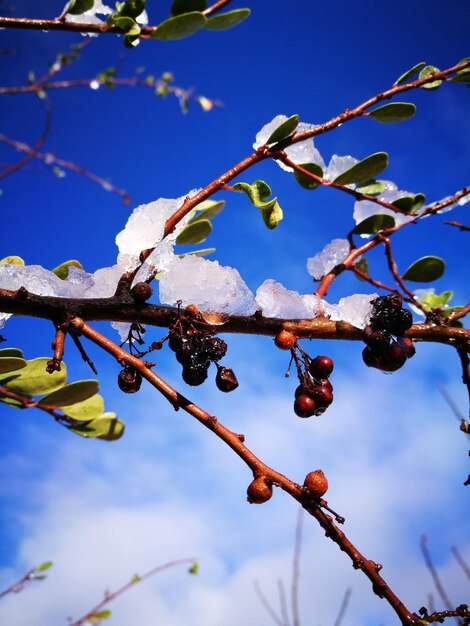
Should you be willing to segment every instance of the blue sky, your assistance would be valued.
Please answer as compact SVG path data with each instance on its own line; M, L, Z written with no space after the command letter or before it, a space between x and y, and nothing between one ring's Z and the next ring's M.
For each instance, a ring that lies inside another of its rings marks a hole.
M176 84L225 103L206 114L194 102L184 117L175 98L160 99L144 89L67 89L50 93L54 121L45 148L123 186L132 197L131 207L124 207L117 196L72 173L59 180L37 162L2 181L3 233L0 255L19 254L29 263L51 268L68 258L78 258L89 272L116 262L115 238L133 207L163 197L175 198L207 183L251 152L255 133L277 114L299 114L302 121L318 124L388 87L405 69L422 60L444 69L467 55L469 5L462 1L419 3L396 1L392 7L373 2L326 4L274 1L253 3L251 19L227 33L201 32L181 42L145 42L129 52L116 37L104 36L87 44L79 60L61 74L64 79L91 77L119 61L123 77L141 65L154 76L172 70ZM47 581L3 602L0 613L5 624L39 626L81 614L95 603L105 588L115 588L130 576L170 559L195 555L201 558L201 574L194 579L176 570L135 589L113 606L113 624L211 624L271 623L252 590L256 579L276 604L276 579L282 577L289 586L296 507L280 492L266 506L247 506L244 493L251 477L240 461L181 412L176 414L149 388L130 398L116 392L117 365L91 347L107 409L116 410L126 423L125 438L113 444L76 439L40 414L0 409L3 424L2 451L0 586L5 586L36 563L50 559L55 562ZM465 400L457 359L447 346L419 346L416 357L392 377L364 368L360 346L326 342L303 342L311 355L327 353L335 359L335 403L320 420L298 420L291 409L295 381L283 379L288 359L266 338L230 336L227 364L235 369L242 385L231 397L222 396L210 381L201 388L187 389L167 349L157 356L160 374L241 433L260 457L300 483L307 472L321 466L330 480L330 503L347 517L347 530L367 556L383 563L385 577L415 610L425 603L432 584L419 553L419 536L427 532L438 565L456 603L465 601L463 575L450 557L449 546L456 544L469 561L468 496L462 483L468 472L467 443L437 390L444 383L464 412ZM208 240L221 264L236 267L253 291L269 277L305 294L313 289L305 261L333 238L343 236L352 227L352 201L329 189L306 192L274 164L263 162L239 180L266 179L284 210L285 219L275 231L267 231L253 207L240 194L219 193L227 203ZM422 91L402 98L418 105L416 118L398 125L381 125L370 120L355 120L315 141L326 161L333 153L361 158L383 149L391 156L386 176L404 189L424 193L431 202L467 185L470 160L468 90L451 84L431 93ZM395 624L392 611L370 594L368 586L314 524L306 520L300 599L302 625L333 623L344 588L354 587L346 623ZM448 270L434 285L437 291L453 288L455 303L466 303L466 235L441 223L448 218L467 223L464 207L428 220L396 237L396 256L401 270L425 253L445 256ZM30 69L40 75L58 52L81 40L78 34L2 31L2 47L14 53L0 55L2 85L25 84ZM2 133L33 145L44 121L43 103L34 95L2 96ZM53 327L44 321L10 320L3 331L9 345L23 348L27 358L49 354ZM53 17L60 12L61 2L16 1L15 16ZM329 300L372 289L346 275L331 288ZM70 345L66 353L70 381L91 376ZM148 4L152 23L165 18L170 3ZM386 277L381 253L373 255L377 277ZM2 145L0 162L14 162L19 156ZM152 341L163 334L159 329L147 332ZM97 327L116 338L106 323Z

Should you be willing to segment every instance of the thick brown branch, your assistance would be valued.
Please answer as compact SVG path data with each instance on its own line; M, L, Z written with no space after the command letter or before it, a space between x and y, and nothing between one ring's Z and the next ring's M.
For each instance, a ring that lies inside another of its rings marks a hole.
M126 302L114 297L99 299L76 299L34 295L25 291L17 292L0 289L0 311L52 320L65 320L69 315L78 316L89 321L110 321L133 322L159 327L169 327L177 317L179 310L175 307L147 304L136 307L134 302ZM299 320L288 320L277 318L266 318L256 314L252 316L240 316L221 314L205 314L204 318L210 324L214 324L214 332L221 333L254 334L274 337L280 330L287 329L300 338L312 338L352 340L362 341L361 330L346 322L334 321L323 317ZM470 341L470 329L436 325L429 323L414 324L405 334L414 340L437 343L452 344L459 342L465 345Z

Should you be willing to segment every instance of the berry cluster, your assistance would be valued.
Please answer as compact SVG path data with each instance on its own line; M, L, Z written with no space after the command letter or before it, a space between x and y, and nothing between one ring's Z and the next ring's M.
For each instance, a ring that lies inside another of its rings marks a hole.
M231 379L226 373L232 371L218 365L218 361L226 355L227 345L224 341L207 331L199 331L195 329L189 329L185 334L171 334L168 343L171 350L175 352L176 359L183 366L182 373L183 380L188 384L194 386L202 384L207 378L209 367L212 361L217 364L218 369L216 379L217 387L223 391L230 391L238 386L235 378Z
M333 387L329 379L334 367L332 359L327 356L317 356L315 359L309 360L307 368L299 377L300 383L295 392L294 412L300 417L304 418L322 415L333 401Z
M412 326L412 316L410 311L402 308L402 298L397 293L377 298L372 301L373 313L369 325L364 328L362 335L366 345L362 354L364 362L368 367L373 367L386 372L392 372L402 367L406 360L414 355L415 349L412 340L402 335Z

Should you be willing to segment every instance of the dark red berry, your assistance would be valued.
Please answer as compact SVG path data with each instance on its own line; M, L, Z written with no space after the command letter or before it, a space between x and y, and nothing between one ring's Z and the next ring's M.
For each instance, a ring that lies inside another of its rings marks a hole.
M203 383L207 378L208 374L206 366L201 364L196 364L183 367L182 374L183 380L189 385L193 386L197 386Z
M299 384L295 391L295 398L296 398L301 395L306 394L308 395L308 392L306 386L303 384Z
M118 376L118 385L121 390L126 393L135 393L140 389L142 381L142 377L140 373L130 366L126 366L123 370L121 370Z
M237 379L232 369L224 367L218 367L216 378L216 385L220 391L225 392L230 392L237 388L239 384Z
M281 330L275 337L275 344L279 349L284 350L290 350L294 346L296 342L296 338L294 334L290 332L285 330Z
M331 374L334 368L334 364L331 358L327 356L318 356L310 362L309 369L310 374L315 378L320 379L324 379L328 378Z
M314 399L309 395L304 394L299 396L295 399L294 406L294 411L298 417L306 418L310 417L315 414L316 405Z
M333 387L331 383L328 379L324 378L326 379L317 379L315 382L315 386L318 387L316 386L324 387L331 392L333 391Z
M363 350L362 355L363 360L365 364L369 367L380 368L379 356L377 354L370 346L366 346Z
M227 346L226 342L221 339L217 337L212 337L205 343L205 347L207 352L210 359L214 361L218 361L224 357L227 351Z
M406 353L408 357L409 358L410 358L414 355L416 351L413 342L410 338L406 337L399 337L398 336L397 341L401 347Z
M248 487L247 492L247 498L249 503L260 504L266 502L271 498L272 494L272 486L267 480L264 476L259 476L252 481Z
M324 386L317 386L312 391L311 395L315 402L317 408L326 408L332 403L333 399L333 393Z
M321 498L326 492L328 488L328 482L322 470L316 470L311 472L305 477L304 484L304 488L310 496L317 498Z
M373 330L371 326L366 326L362 332L362 336L366 344L375 350L379 350L384 349L389 345L391 338L390 334L386 331L382 330Z
M403 366L407 359L407 354L397 342L393 341L390 346L388 350L385 354L380 361L380 368L384 371L388 371L392 372L397 370Z
M175 352L180 348L184 341L183 337L179 335L173 334L171 334L169 339L168 341L168 345L171 350Z

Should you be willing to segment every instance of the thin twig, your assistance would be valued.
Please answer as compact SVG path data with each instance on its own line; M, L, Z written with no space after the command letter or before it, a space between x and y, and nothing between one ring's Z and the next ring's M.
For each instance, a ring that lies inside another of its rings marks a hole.
M98 375L98 372L93 362L88 355L85 350L76 332L72 331L69 333L82 358L83 361L87 363L95 375Z
M286 626L290 626L290 621L288 613L286 593L284 584L282 579L278 579L277 583L279 596L280 609L283 621Z
M430 573L434 583L437 591L441 599L448 610L452 611L453 609L452 605L445 591L439 576L432 560L429 550L427 546L427 538L424 534L421 538L420 545L424 560L427 567Z
M470 567L463 558L459 550L454 546L450 547L452 553L466 575L469 579L470 581Z
M286 626L282 619L278 616L276 612L265 596L258 582L259 581L254 581L253 585L254 585L255 592L259 600L277 626Z
M154 568L141 576L136 575L127 583L115 591L113 592L106 592L103 599L84 615L80 618L70 623L69 626L81 626L92 621L99 612L104 609L104 607L135 585L163 571L179 565L194 563L195 559L183 558L185 559L174 560Z
M341 623L346 613L352 593L352 589L350 587L346 589L343 597L337 617L334 623L334 626L340 626Z
M450 225L458 228L460 231L465 232L470 232L470 226L466 225L464 225L456 221L444 221L444 224Z
M33 580L37 579L39 575L36 568L32 568L25 574L16 582L12 584L8 587L0 592L0 598L1 598L11 593L17 593L23 590L25 586Z
M441 394L451 410L456 419L460 422L464 419L463 415L459 409L443 384L439 384L438 387Z
M300 560L302 545L302 543L303 508L300 508L298 512L297 522L296 526L293 558L292 571L291 599L293 626L300 626L298 599L299 589L300 567Z

